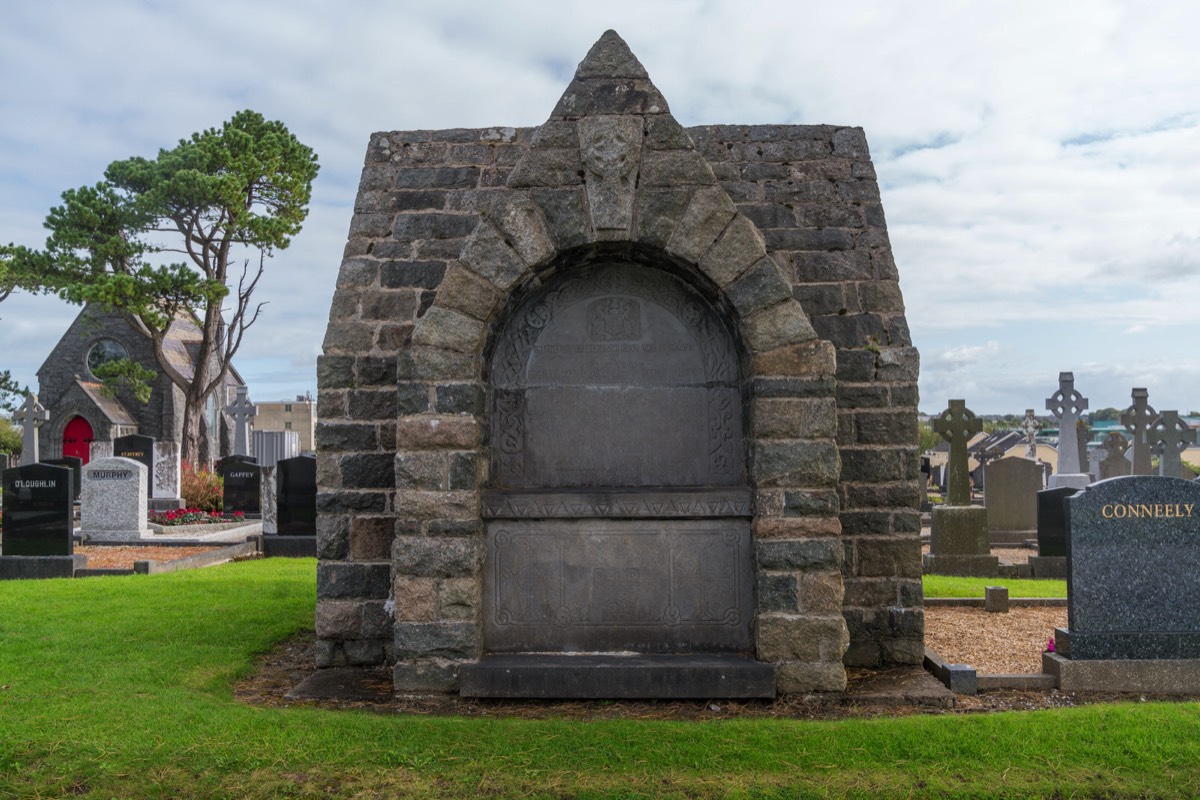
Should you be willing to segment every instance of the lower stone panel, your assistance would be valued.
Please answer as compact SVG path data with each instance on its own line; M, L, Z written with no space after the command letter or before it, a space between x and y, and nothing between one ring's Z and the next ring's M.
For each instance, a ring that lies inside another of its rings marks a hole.
M733 654L701 654L624 656L512 654L486 656L477 663L462 666L459 671L460 694L467 697L556 699L674 699L773 698L775 694L775 668L771 665Z

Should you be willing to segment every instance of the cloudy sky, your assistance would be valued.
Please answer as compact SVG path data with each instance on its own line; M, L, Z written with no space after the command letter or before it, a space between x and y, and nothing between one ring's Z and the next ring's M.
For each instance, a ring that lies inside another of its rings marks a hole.
M606 28L624 36L684 125L719 123L825 123L863 126L871 145L914 340L922 354L921 409L932 413L959 396L980 414L1042 410L1061 370L1071 370L1092 408L1128 405L1131 386L1148 386L1153 406L1185 410L1200 409L1197 302L1200 277L1200 4L1014 1L990 4L924 0L633 2L392 2L41 0L6 4L0 31L0 240L41 246L42 221L63 190L97 182L110 161L154 153L247 107L283 122L319 155L321 167L306 228L271 264L257 295L270 302L236 360L257 401L315 391L315 366L369 133L401 129L537 125L545 120L584 54ZM53 299L15 295L0 305L0 366L27 384L77 310Z

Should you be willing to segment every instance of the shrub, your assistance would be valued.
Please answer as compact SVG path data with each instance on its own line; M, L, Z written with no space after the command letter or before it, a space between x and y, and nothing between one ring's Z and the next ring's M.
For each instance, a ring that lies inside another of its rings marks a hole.
M196 509L206 512L220 512L223 508L223 480L220 475L201 469L196 469L184 463L181 478L180 492L186 508L191 509Z

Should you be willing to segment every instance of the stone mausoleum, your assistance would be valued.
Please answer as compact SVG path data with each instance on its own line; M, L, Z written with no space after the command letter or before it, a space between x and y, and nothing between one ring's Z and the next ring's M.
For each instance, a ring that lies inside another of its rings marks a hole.
M923 636L916 441L918 353L912 348L873 166L862 129L836 126L680 126L636 57L609 31L590 50L548 120L539 127L394 132L372 134L319 365L317 630L320 666L391 664L396 692L456 691L475 696L722 697L844 689L847 667L921 663Z

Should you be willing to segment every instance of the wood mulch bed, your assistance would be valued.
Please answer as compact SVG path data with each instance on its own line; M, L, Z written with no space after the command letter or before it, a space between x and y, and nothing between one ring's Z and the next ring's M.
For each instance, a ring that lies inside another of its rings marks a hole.
M83 545L74 547L74 554L87 556L87 569L133 569L135 561L151 560L161 562L172 561L218 549L213 546L192 546L114 545L110 546L90 545Z
M980 673L998 674L1013 673L1042 673L1041 656L1056 627L1067 628L1067 607L1011 607L1007 613L990 613L981 608L957 607L927 607L925 611L926 633L926 646L947 662L972 666Z

